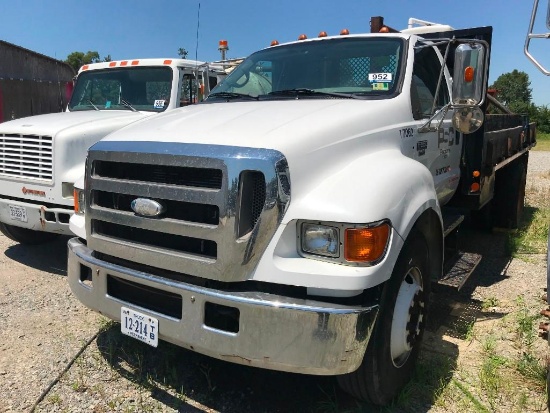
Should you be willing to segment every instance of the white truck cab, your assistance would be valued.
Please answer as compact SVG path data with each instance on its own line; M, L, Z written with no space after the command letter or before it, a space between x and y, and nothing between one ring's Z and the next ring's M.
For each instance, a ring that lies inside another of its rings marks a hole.
M88 148L108 134L138 120L202 100L226 73L221 65L209 65L203 62L181 59L137 59L97 63L85 65L79 70L71 99L65 112L22 118L0 124L0 231L10 238L21 243L36 244L46 241L58 234L70 234L69 221L73 213L73 184L84 172L84 163Z
M377 404L388 404L405 385L413 373L429 311L430 286L433 281L460 288L481 257L453 249L463 214L455 214L454 209L495 211L495 222L514 225L523 202L528 151L535 141L528 122L519 115L487 115L485 94L492 28L488 27L457 30L444 26L421 33L396 32L373 17L370 34L327 36L272 46L250 55L201 103L140 121L113 133L89 148L86 168L84 202L85 241L76 237L69 241L68 277L71 290L84 305L121 323L121 332L156 347L159 339L223 360L264 368L298 373L336 376L344 391Z

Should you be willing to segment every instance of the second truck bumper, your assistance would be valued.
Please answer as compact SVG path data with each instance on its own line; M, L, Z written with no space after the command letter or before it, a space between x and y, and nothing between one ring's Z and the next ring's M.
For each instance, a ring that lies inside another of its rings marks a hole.
M260 292L241 292L217 290L157 276L141 271L109 263L93 256L92 251L75 237L69 241L68 275L71 290L84 305L112 319L120 321L121 307L129 307L159 319L159 337L164 340L206 355L235 363L289 372L323 375L334 375L348 373L357 369L362 361L378 310L378 305L352 307L306 299L298 299Z

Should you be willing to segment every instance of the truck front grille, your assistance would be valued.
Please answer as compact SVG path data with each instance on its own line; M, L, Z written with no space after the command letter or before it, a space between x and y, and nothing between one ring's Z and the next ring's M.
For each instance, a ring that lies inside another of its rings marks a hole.
M0 134L0 174L12 177L34 179L47 181L51 181L53 177L53 155L52 146L53 140L51 136L26 135L18 134Z
M90 148L86 172L87 192L86 216L88 245L97 252L140 264L208 279L224 281L244 281L256 265L281 220L290 200L290 184L287 165L283 155L273 150L204 145L149 142L138 143L101 142ZM162 213L154 216L141 216L132 211L131 203L139 198L154 202L162 207Z

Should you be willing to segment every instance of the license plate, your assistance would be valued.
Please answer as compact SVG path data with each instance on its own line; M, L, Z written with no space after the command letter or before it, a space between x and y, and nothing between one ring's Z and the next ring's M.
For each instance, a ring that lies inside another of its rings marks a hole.
M12 220L16 220L24 222L28 222L26 207L22 207L13 205L9 205L10 217Z
M121 307L121 332L124 334L150 345L157 348L158 342L158 320L155 318L131 309L125 307Z

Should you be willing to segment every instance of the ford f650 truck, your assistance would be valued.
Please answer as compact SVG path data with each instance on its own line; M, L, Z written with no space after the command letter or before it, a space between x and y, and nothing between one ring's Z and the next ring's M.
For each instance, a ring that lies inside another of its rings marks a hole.
M143 120L113 133L89 148L82 201L87 239L72 238L69 242L68 277L72 291L84 305L121 323L121 332L156 347L159 339L229 362L295 373L336 376L343 389L358 398L384 405L395 397L412 375L429 313L430 285L436 282L459 288L481 258L473 253L462 253L455 247L458 230L467 210L495 225L514 226L522 210L529 148L535 143L534 129L522 115L487 115L486 89L492 27L455 30L448 26L413 20L402 33L389 28L380 17L371 19L371 34L325 36L272 46L248 56L202 103Z
M140 59L97 63L83 66L79 71L72 96L66 112L28 117L0 124L0 231L9 238L24 244L38 244L49 240L59 234L71 234L68 221L73 213L73 183L83 174L87 149L109 133L137 120L200 100L225 74L222 65L211 66L202 62L180 59Z

